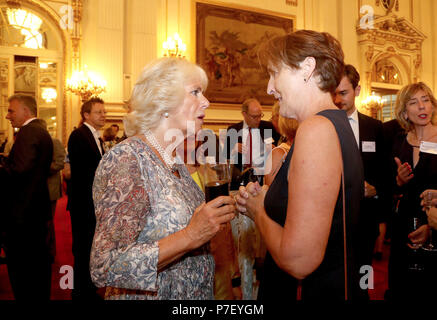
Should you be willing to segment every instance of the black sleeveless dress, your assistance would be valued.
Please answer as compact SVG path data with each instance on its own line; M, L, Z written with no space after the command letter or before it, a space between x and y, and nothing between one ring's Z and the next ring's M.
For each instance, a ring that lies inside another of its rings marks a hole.
M360 222L359 217L360 202L363 197L364 189L364 182L362 160L351 128L345 112L341 110L325 110L317 114L328 118L333 124L337 132L341 147L344 167L346 219L347 259L348 299L366 298L367 292L359 288L360 278L357 253L358 240L353 237L358 234ZM343 212L342 188L340 189L335 209L329 238L324 258L320 266L310 275L302 281L302 300L345 300L345 290ZM258 299L262 301L276 300L291 301L296 299L297 280L277 266L270 254L267 253L264 266L264 276L260 284ZM284 227L287 212L288 194L288 183L287 179L289 166L294 148L293 144L281 168L271 185L266 195L264 205L268 216L280 225Z
M431 153L419 152L419 160L414 168L413 167L413 146L409 144L404 135L398 135L393 146L393 153L392 157L398 157L402 163L408 162L413 169L414 177L402 187L397 189L398 193L402 194L398 207L398 211L392 216L391 223L391 246L388 271L389 281L389 290L390 294L388 298L399 299L413 299L435 297L437 290L437 253L422 250L418 250L415 254L411 249L407 247L408 235L411 231L411 221L413 217L417 217L421 224L427 224L427 214L422 210L420 194L427 189L437 189L437 155ZM423 271L410 271L408 266L412 263L418 263L422 265ZM437 232L433 231L433 237L437 237Z

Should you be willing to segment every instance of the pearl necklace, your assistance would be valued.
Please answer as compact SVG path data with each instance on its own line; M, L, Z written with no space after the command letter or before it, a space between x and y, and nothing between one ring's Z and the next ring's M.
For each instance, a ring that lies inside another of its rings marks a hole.
M162 147L156 139L152 132L147 129L144 131L144 135L149 143L156 149L164 161L165 165L173 172L177 171L176 165L175 167L175 162L171 157Z

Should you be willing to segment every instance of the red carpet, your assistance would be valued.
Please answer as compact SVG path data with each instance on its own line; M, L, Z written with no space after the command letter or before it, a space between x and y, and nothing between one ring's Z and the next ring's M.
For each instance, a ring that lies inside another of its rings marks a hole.
M55 218L56 250L56 254L55 261L52 267L52 279L51 300L71 300L71 290L67 289L61 289L60 284L60 280L64 273L60 275L60 270L63 265L73 266L73 258L71 250L71 229L69 212L66 211L67 197L65 196L58 200ZM0 266L0 300L13 300L14 298L11 290L7 273L7 269L5 263Z
M66 209L67 197L65 196L58 201L55 219L56 247L56 255L52 270L52 283L51 300L71 300L71 290L67 289L62 289L60 285L60 280L63 275L60 272L61 267L65 265L73 266L73 257L71 251L71 229L69 213ZM374 271L374 290L370 290L370 296L372 300L383 300L385 291L387 288L387 265L389 245L384 245L383 259L380 261L375 261L373 265ZM7 273L7 269L5 264L0 264L0 300L14 300L11 290Z

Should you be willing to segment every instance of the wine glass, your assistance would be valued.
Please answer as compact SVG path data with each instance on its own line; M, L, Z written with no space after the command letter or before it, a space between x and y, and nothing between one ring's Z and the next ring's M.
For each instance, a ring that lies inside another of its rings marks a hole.
M437 251L437 247L436 246L433 242L433 232L434 231L430 230L429 237L429 242L424 246L423 247L424 250L429 251ZM428 191L424 198L424 203L426 208L426 212L430 210L432 206L433 194L431 191Z
M216 163L214 157L207 157L206 164L202 167L201 174L201 178L203 182L205 190L205 197L206 203L214 199L219 196L229 196L230 182L231 179L230 174L230 168L229 163Z
M422 244L414 244L410 242L408 245L411 250L410 250L409 254L409 258L408 269L412 271L423 271L424 267L422 263L421 262L421 255L419 251L419 250L422 246ZM412 217L408 219L408 223L409 233L410 233L416 230L422 225L419 218L417 217Z

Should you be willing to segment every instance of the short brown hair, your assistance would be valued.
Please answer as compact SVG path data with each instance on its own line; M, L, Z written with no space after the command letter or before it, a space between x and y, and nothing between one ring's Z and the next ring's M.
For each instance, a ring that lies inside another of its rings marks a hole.
M346 76L349 80L354 90L357 87L360 81L360 76L358 72L354 66L349 64L347 64L344 69L343 76Z
M418 82L404 86L398 93L395 105L395 114L396 118L400 124L406 131L410 131L413 129L413 125L410 120L405 118L405 113L407 106L408 102L414 94L416 94L419 90L423 90L429 97L433 106L434 106L433 115L432 119L434 119L435 113L436 113L437 103L436 99L433 94L430 88L426 84L422 82Z
M299 69L300 63L308 57L313 57L316 61L316 65L314 75L319 77L318 87L325 92L334 92L341 80L344 67L344 55L339 41L328 33L309 30L299 30L290 34L275 37L262 44L258 53L259 60L262 66L268 67L272 65L276 67L288 66L293 69Z
M33 116L37 116L37 104L35 99L33 96L20 94L14 94L8 98L8 102L15 100L19 101L21 104L28 108L28 109Z
M96 97L92 97L94 98L91 98L82 104L80 113L82 118L83 123L85 120L84 113L91 113L92 107L94 104L99 103L104 104L104 101L100 98Z
M113 130L111 125L110 127L106 128L103 133L103 140L106 141L110 141L114 140L116 136Z

